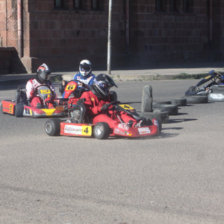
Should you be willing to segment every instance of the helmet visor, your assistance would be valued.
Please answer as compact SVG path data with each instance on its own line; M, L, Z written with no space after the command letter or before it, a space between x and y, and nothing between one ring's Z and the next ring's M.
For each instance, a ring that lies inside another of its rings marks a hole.
M101 81L97 81L99 82L97 83L99 87L103 92L106 96L109 92L110 86L106 83Z
M91 66L88 64L85 63L80 65L80 70L84 72L90 72L91 70Z

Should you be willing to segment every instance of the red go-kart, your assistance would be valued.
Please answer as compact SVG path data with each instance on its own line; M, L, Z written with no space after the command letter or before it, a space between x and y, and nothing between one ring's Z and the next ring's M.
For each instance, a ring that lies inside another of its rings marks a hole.
M20 88L20 86L17 90L16 99L14 100L2 100L1 103L1 112L7 114L15 115L17 117L21 117L25 116L32 117L58 117L65 116L67 115L66 108L67 110L67 105L65 101L66 100L54 98L53 102L54 106L53 108L48 108L48 103L46 102L46 98L51 96L52 93L50 88L46 85L42 85L37 89L37 93L40 98L41 98L43 103L43 107L39 108L30 106L26 96L26 91L24 88Z
M139 117L135 109L129 105L125 104L121 104L118 102L111 102L111 105L113 105L113 110L116 110L116 114L119 121L115 126L111 124L105 118L105 114L100 114L96 115L93 119L89 119L85 112L85 108L84 104L78 102L73 108L70 112L70 118L66 120L54 119L50 119L46 121L45 126L45 132L50 136L56 136L60 135L69 136L77 136L90 137L92 136L98 139L106 139L113 136L121 136L131 138L154 136L159 135L161 130L160 129L161 125L160 125L158 120L154 119L151 120ZM139 125L134 126L131 124L123 122L121 117L119 114L122 113L126 113L137 121Z

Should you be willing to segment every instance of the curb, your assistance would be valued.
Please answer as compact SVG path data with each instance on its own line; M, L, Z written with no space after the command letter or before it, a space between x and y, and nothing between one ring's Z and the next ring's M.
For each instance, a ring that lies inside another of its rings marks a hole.
M210 68L199 68L195 69L181 69L148 70L117 70L112 71L111 77L116 81L143 81L164 80L187 79L199 79L204 77L208 75ZM33 72L32 74L16 74L4 75L0 75L0 83L16 81L23 81L25 82L30 79L36 76ZM68 81L72 80L75 73L76 72L52 72L51 76L61 76L64 80ZM223 74L224 70L223 68L216 68L215 70ZM94 71L94 74L107 73L106 71Z

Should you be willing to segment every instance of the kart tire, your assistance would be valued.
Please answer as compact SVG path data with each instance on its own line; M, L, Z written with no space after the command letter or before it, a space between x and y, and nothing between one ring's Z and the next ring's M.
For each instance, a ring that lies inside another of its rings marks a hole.
M164 104L169 104L169 105L173 103L169 100L170 101L154 101L153 103L153 107L159 107L159 105Z
M1 114L5 114L3 111L3 107L1 102L0 105L0 112Z
M161 134L162 130L162 124L161 120L157 119L158 125L158 129L157 136Z
M45 122L45 127L44 125L45 131L49 136L58 136L60 133L60 120L55 118L54 119L50 119Z
M196 95L192 96L187 96L185 97L187 101L188 104L197 104L204 103L208 103L208 96L202 95Z
M58 90L61 95L64 93L66 85L68 84L68 82L64 80L59 86Z
M24 105L23 103L17 103L15 107L15 117L23 117Z
M147 86L144 86L142 93L142 99L141 108L141 112L152 112L152 106L153 100L152 91L152 87L149 85L145 85Z
M108 124L104 122L99 122L98 124L97 122L93 129L93 136L98 139L107 139L109 137L110 133L110 129Z
M159 112L168 112L169 115L177 115L178 113L178 106L174 104L156 104L158 105L154 105L153 110L154 112L158 111Z
M179 98L171 100L171 103L178 106L186 106L187 105L187 101L186 98Z

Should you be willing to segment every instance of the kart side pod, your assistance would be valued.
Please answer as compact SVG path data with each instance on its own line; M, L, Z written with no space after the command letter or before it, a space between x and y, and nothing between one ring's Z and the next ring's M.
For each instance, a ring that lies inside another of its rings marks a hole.
M155 136L160 134L159 125L157 120L153 119L153 125L141 127L129 127L124 124L118 124L118 125L114 130L110 129L109 125L107 123L103 122L98 122L94 124L89 124L73 123L70 121L60 121L59 119L53 118L55 119L50 119L46 121L45 126L45 132L50 136L60 136L58 135L67 136L75 136L90 137L92 136L98 139L107 139L110 135L113 136L120 136L132 138L141 137L151 136Z
M45 132L50 136L60 136L58 135L67 136L76 136L89 137L93 136L96 138L101 139L105 139L109 137L110 133L110 129L107 123L101 122L98 123L94 125L90 124L84 124L67 122L61 121L58 119L50 119L46 121L45 126Z

